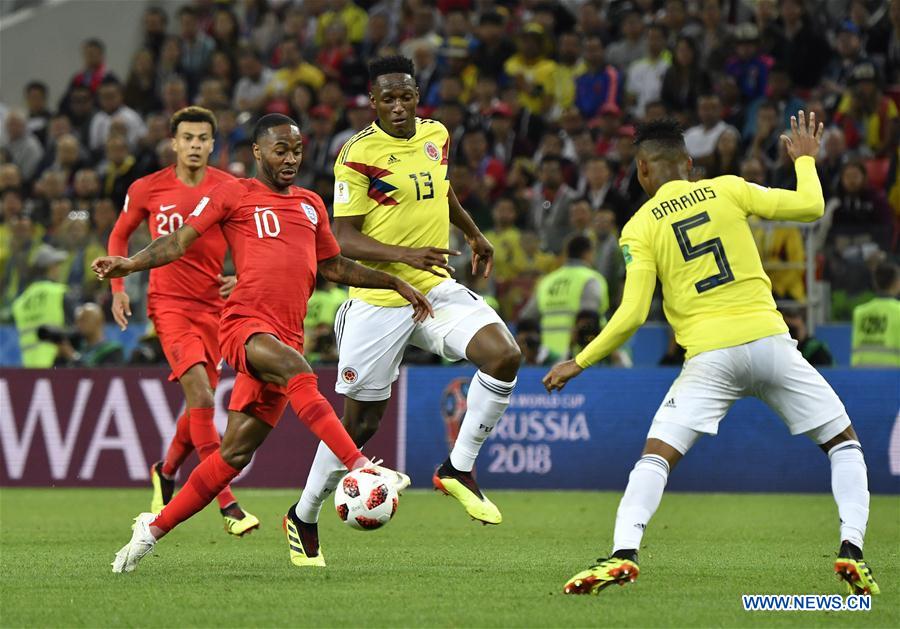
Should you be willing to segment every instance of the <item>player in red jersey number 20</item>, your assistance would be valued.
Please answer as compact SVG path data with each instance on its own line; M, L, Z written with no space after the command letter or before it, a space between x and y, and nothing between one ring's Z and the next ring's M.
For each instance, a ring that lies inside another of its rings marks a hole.
M163 460L155 463L150 471L153 494L150 511L157 514L172 498L177 470L195 448L201 460L219 448L220 438L214 423L214 390L218 383L220 356L218 340L219 319L224 302L234 287L234 277L222 277L227 244L221 230L217 228L206 232L184 257L169 265L151 270L148 294L148 312L172 372L170 379L179 381L188 404L175 425L175 432ZM235 179L227 173L207 165L213 146L216 122L213 112L201 107L191 106L177 111L171 118L172 145L176 155L176 164L139 179L130 186L125 204L109 237L108 252L114 256L127 256L129 236L146 220L152 237L157 238L171 233L180 227L201 198L222 182ZM241 536L259 527L259 520L252 514L242 510L230 488L226 487L217 497L227 533ZM130 300L121 277L110 280L113 294L112 313L117 324L124 330L131 314Z

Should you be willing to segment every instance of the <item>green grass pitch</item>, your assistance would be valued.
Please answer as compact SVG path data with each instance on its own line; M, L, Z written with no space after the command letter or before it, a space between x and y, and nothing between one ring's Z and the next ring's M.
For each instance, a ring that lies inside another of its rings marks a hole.
M394 522L379 532L356 532L342 525L327 504L320 527L328 568L299 570L291 565L279 523L295 492L237 488L243 504L262 519L262 528L244 540L226 536L217 511L211 507L174 531L131 575L112 575L109 565L116 550L130 538L129 519L148 506L149 490L0 489L0 626L187 627L357 626L366 627L800 626L900 627L900 503L896 496L873 496L866 552L883 591L869 612L743 612L741 593L831 594L844 592L830 570L837 545L837 514L830 495L667 494L647 533L641 553L641 575L637 583L585 598L561 595L564 580L609 548L618 493L584 492L491 492L505 517L501 527L484 527L468 519L452 498L414 490L403 496Z

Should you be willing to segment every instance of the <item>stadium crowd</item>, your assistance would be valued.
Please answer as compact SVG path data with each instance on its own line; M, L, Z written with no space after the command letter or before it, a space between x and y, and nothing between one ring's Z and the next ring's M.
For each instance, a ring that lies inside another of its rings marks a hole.
M694 162L694 179L734 174L761 185L793 188L795 172L778 139L798 109L812 110L827 126L818 165L826 200L826 216L807 235L794 226L757 223L753 231L778 298L794 308L807 302L807 256L812 257L816 277L830 284L831 319L849 320L855 306L872 298L877 267L896 262L900 229L900 1L862 0L572 0L563 2L451 0L195 0L171 14L153 6L146 11L128 74L119 78L109 70L102 39L85 40L66 91L54 100L38 76L26 86L21 103L0 103L0 323L13 323L16 301L30 284L43 280L64 286L66 311L59 321L98 331L96 303L108 317L109 288L90 271L90 262L104 251L131 182L174 162L167 123L172 113L192 103L214 110L219 123L210 164L242 177L256 174L248 132L259 115L278 111L297 119L305 136L304 159L296 184L315 190L331 206L334 159L345 141L375 119L368 97L366 62L375 56L400 53L414 59L421 98L419 115L442 121L452 135L450 179L457 196L496 248L493 278L471 278L464 256L454 260L458 278L488 298L511 325L526 316L518 336L529 362L546 362L591 339L617 304L625 271L616 235L647 198L637 181L632 141L636 122L669 115L679 118ZM596 270L575 298L580 313L573 339L548 340L540 334L542 279L571 266ZM344 292L323 282L306 321L311 353L323 361L335 360L331 320ZM139 323L147 282L146 274L130 278L126 285ZM63 350L57 362L83 361L94 353ZM145 227L130 243L134 251L150 241ZM123 358L107 345L96 364ZM153 360L153 349L142 348L141 359Z

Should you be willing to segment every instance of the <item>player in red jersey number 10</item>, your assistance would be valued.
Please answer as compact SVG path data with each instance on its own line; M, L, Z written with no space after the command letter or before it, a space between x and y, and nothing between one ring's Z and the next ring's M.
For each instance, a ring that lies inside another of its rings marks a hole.
M327 212L319 195L292 185L302 159L302 137L296 122L286 116L270 113L259 120L253 132L253 150L258 172L257 178L227 181L202 198L183 226L171 234L159 238L131 258L108 256L95 259L92 269L103 279L168 264L180 258L203 233L220 225L232 251L239 280L222 313L219 337L223 358L238 371L229 405L228 425L220 449L201 462L182 489L158 516L148 513L138 515L131 539L116 555L113 572L130 572L169 530L201 510L244 468L277 422L289 400L299 418L332 450L348 470L371 464L361 453L317 387L317 379L303 356L302 323L317 271L330 281L361 287L391 289L413 305L412 317L419 322L434 313L425 296L395 276L365 267L343 257L330 229Z

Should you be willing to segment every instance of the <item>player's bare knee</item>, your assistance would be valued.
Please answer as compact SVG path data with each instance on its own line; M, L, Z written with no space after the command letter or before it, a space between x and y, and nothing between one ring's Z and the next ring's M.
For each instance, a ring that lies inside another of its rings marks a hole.
M503 344L499 350L492 355L490 359L483 364L479 366L480 370L490 376L506 382L509 382L515 379L522 360L521 352L517 344L511 342Z
M235 469L241 470L248 465L252 459L253 454L253 450L240 444L223 444L220 448L220 454L223 460L229 465Z

